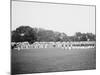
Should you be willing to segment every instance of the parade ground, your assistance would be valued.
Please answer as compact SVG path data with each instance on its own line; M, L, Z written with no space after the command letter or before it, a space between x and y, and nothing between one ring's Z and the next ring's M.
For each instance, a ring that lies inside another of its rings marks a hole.
M57 48L41 48L37 49L25 49L19 50L21 51L15 50L13 49L11 53L11 60L12 58L11 64L11 68L12 66L11 72L15 74L27 74L36 73L51 72L66 71L81 70L86 70L95 69L96 63L96 50L95 48L85 49L70 49L72 50Z

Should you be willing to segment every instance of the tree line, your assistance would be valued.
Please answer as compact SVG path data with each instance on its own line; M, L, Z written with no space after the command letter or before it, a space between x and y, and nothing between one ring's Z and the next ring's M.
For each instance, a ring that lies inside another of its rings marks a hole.
M67 34L54 31L50 30L46 30L41 28L33 28L29 26L21 26L15 29L16 30L11 31L11 41L14 42L25 42L26 41L30 43L33 43L37 41L40 42L47 42L54 41L52 42L62 41L60 42L67 41L65 42L70 41L96 41L96 37L95 34L91 33L86 33L76 32L75 35L71 36L67 36Z

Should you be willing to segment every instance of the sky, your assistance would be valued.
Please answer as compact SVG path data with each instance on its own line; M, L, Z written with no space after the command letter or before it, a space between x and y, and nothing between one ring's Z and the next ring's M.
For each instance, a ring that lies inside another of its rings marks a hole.
M12 1L12 20L11 27L12 25L12 30L14 30L20 26L22 25L25 26L35 27L39 28L43 28L49 30L57 31L59 32L63 32L70 36L75 34L75 32L90 33L94 33L95 35L95 7L93 6L86 6L72 5L54 4L44 3L28 2Z

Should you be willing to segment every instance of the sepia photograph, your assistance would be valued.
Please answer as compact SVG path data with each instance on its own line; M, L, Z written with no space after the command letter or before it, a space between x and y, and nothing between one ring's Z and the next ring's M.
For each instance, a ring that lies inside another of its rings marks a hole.
M94 5L87 5L75 4L59 3L47 2L31 1L15 0L11 0L11 48L11 74L13 75L27 74L42 73L59 72L63 72L85 70L95 70L96 68L96 6Z

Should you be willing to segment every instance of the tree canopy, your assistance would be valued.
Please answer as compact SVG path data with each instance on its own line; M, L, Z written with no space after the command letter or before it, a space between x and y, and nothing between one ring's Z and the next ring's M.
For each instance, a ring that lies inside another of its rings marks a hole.
M95 41L96 40L96 36L92 33L86 33L76 32L75 35L71 36L67 36L67 34L53 31L51 30L47 30L40 28L34 28L27 26L21 26L17 28L15 29L17 30L14 30L10 33L12 33L11 36L12 39L10 40L13 42L22 42L26 41L30 43L34 43L36 41L42 41L46 42L53 41L55 42L60 41Z
M35 31L33 30L34 29L28 26L20 26L20 27L13 31L12 32L12 42L21 42L28 41L29 43L33 42L32 43L36 41L37 40L37 36Z

